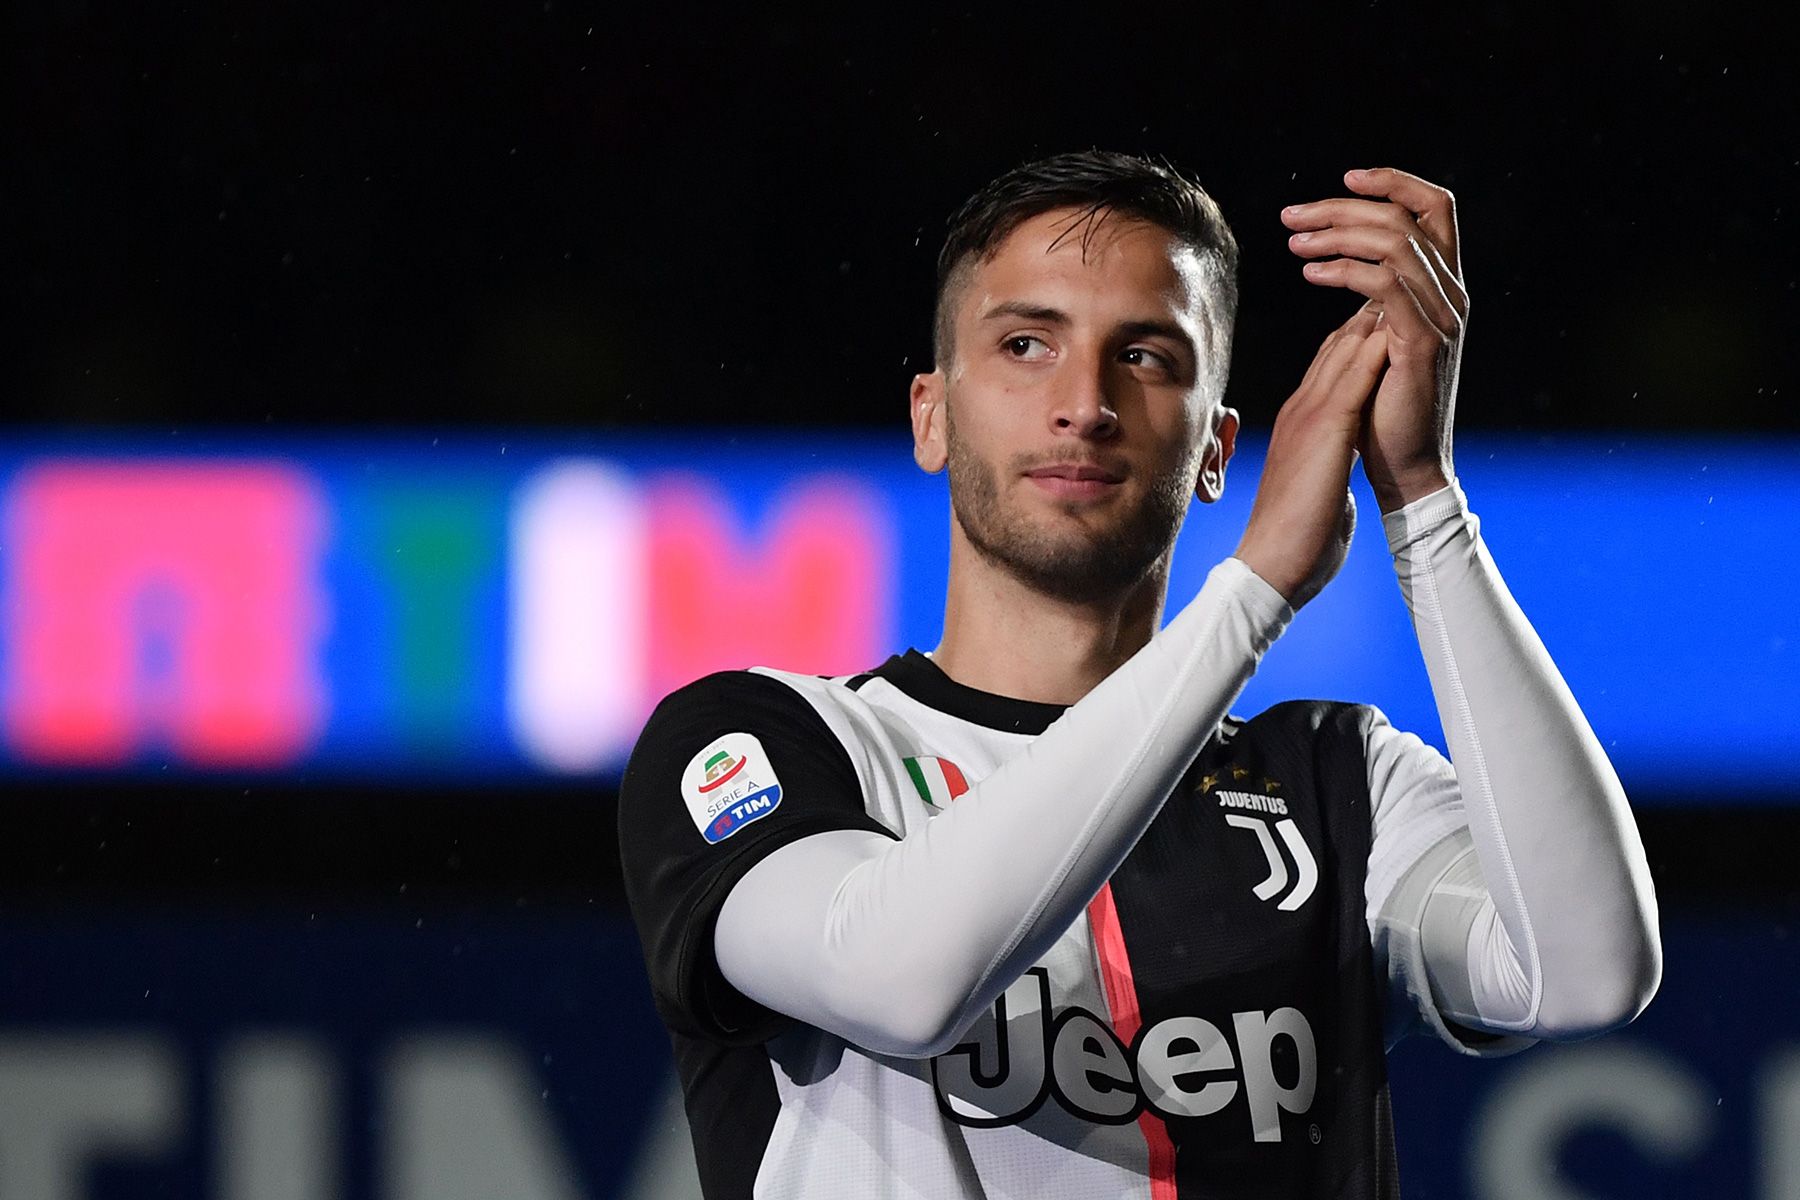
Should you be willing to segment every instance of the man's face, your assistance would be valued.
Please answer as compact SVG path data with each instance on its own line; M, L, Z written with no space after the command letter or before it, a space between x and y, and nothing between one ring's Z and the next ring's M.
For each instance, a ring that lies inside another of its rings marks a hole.
M1236 428L1235 414L1217 408L1213 338L1202 314L1208 296L1205 266L1196 254L1155 225L1106 213L1086 232L1081 210L1056 209L1028 220L1011 233L991 259L975 264L955 299L953 361L913 383L915 455L930 470L947 463L955 519L975 551L1041 592L1082 603L1118 596L1141 582L1171 546L1192 495L1215 499Z

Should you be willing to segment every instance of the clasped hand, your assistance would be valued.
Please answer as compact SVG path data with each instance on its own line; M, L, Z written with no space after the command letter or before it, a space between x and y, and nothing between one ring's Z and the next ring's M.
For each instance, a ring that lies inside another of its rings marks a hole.
M1461 271L1455 197L1446 189L1394 168L1347 171L1344 183L1355 192L1378 199L1337 198L1292 206L1282 211L1282 223L1296 231L1288 240L1291 251L1310 260L1303 269L1304 277L1317 285L1347 288L1369 298L1366 308L1377 313L1377 329L1387 330L1387 365L1357 443L1364 469L1384 513L1443 487L1451 475L1451 445L1455 395L1469 302Z
M1461 277L1454 199L1448 191L1397 169L1348 171L1347 186L1373 199L1340 198L1293 206L1282 212L1294 252L1310 260L1302 270L1309 282L1356 291L1368 299L1345 323L1326 337L1298 388L1277 413L1255 502L1236 555L1298 609L1333 578L1344 560L1355 523L1355 503L1347 485L1350 471L1359 455L1382 512L1390 512L1446 486L1453 475L1451 450L1455 395L1469 300Z

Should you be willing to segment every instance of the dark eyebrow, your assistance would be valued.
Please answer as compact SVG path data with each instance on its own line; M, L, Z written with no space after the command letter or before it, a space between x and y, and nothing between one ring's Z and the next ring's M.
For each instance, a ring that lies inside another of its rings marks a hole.
M1148 336L1161 336L1177 343L1191 356L1196 356L1196 349L1190 336L1178 325L1172 322L1153 320L1129 321L1120 326L1120 333L1131 339Z
M1014 300L1000 303L983 313L979 320L985 321L1004 316L1018 317L1050 324L1068 324L1067 314L1051 307L1035 304L1025 301Z

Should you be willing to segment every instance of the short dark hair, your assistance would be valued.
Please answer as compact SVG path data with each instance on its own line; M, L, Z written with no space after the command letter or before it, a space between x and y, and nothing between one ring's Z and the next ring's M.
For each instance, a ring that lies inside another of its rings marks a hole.
M1054 155L1020 165L993 180L970 197L949 220L949 230L938 258L933 337L934 364L943 368L954 351L953 284L967 263L985 261L1021 223L1050 210L1068 207L1083 209L1084 247L1100 217L1111 211L1146 221L1163 229L1215 265L1216 288L1207 312L1219 358L1227 358L1238 300L1238 246L1216 202L1198 183L1186 178L1165 161L1094 149Z

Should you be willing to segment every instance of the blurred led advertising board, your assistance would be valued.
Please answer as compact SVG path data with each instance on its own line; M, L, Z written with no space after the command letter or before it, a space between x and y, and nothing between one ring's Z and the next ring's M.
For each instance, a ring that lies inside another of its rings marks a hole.
M149 1196L220 1200L683 1200L699 1195L667 1037L653 1012L637 940L622 915L537 909L416 917L402 908L328 913L174 910L138 905L106 913L0 914L0 957L28 965L0 995L0 1200L107 1200ZM1663 913L1666 971L1661 992L1638 1022L1610 1036L1491 1061L1462 1059L1428 1037L1407 1038L1388 1056L1404 1196L1477 1200L1791 1200L1800 1184L1800 1047L1790 1019L1800 995L1800 942L1758 913ZM1217 1117L1219 1137L1249 1126L1242 1100Z
M949 519L945 482L915 469L905 437L701 430L657 435L248 437L199 435L15 438L0 455L0 770L16 773L276 773L307 778L438 778L448 783L616 775L645 716L664 693L708 671L760 663L822 674L857 672L908 646L934 647L941 627ZM1486 437L1458 438L1458 467L1492 552L1631 788L1662 799L1772 800L1800 794L1800 465L1800 444L1770 440ZM1294 695L1363 700L1441 745L1428 685L1371 500L1359 481L1362 525L1345 572L1294 623L1236 706L1243 713ZM1246 439L1231 467L1226 500L1191 513L1173 568L1171 615L1242 534L1263 449Z

